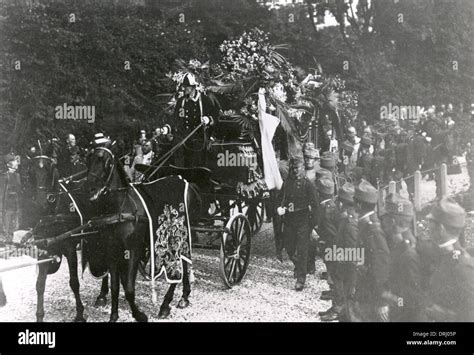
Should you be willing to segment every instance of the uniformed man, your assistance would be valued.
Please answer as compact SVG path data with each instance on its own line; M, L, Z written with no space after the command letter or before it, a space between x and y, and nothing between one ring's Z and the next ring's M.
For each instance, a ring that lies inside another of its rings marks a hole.
M341 154L340 158L342 163L342 168L339 170L347 177L349 177L353 168L352 164L350 163L350 159L354 151L354 145L350 142L347 140L342 143L341 148Z
M76 137L72 134L68 134L66 141L67 145L65 149L63 148L60 152L58 159L58 171L61 177L69 176L79 171L84 168L82 160L83 152L80 148L76 143Z
M414 210L412 203L398 194L389 194L386 199L385 206L385 212L381 219L382 223L382 227L386 235L388 244L391 252L391 261L389 285L390 291L385 294L385 299L390 302L390 320L397 322L417 322L424 321L423 312L423 301L425 297L423 286L423 271L421 259L416 247L416 238L414 237L411 229L413 224Z
M361 140L361 145L359 151L359 156L357 161L357 165L364 169L364 175L368 177L372 176L371 175L372 163L373 157L371 149L372 145L372 140L370 137L364 136Z
M331 172L333 182L335 187L335 191L337 191L338 187L338 181L336 169L337 159L337 154L330 152L326 152L321 156L320 161L320 167L327 170Z
M329 310L319 313L322 321L332 321L338 319L341 321L345 321L349 320L349 301L352 300L355 292L356 278L357 260L344 260L335 261L335 271L332 276L333 286L333 291L332 306ZM337 200L339 205L337 218L339 222L337 228L335 245L337 249L343 250L345 256L347 251L355 251L358 246L358 219L355 211L353 198L354 194L354 186L350 183L345 183L339 190Z
M434 206L427 218L430 222L429 229L433 242L437 245L439 252L439 260L430 279L429 290L429 301L426 311L428 319L436 321L474 322L474 259L460 246L459 237L465 227L466 215L465 210L449 197L444 197Z
M289 177L284 183L282 187L282 195L277 212L280 217L284 215L283 224L283 232L285 248L294 264L296 282L295 287L296 291L301 291L304 287L307 273L308 259L308 251L310 239L310 234L316 223L317 203L317 193L313 184L305 177L305 173L303 156L297 155L290 160L290 173Z
M19 161L17 157L11 153L4 156L4 161L7 165L7 169L5 179L5 185L3 186L2 205L2 218L5 235L5 243L11 243L13 239L13 233L18 229L19 225L20 201L21 185L20 176L18 172Z
M384 292L388 290L388 285L390 265L390 253L384 233L381 227L375 210L378 199L378 192L368 181L362 180L355 188L354 200L359 217L358 228L359 226L359 239L364 250L364 265L360 268L359 277L356 288L356 304L356 309L354 313L359 315L356 317L365 321L382 321L387 322L389 319L389 309L388 304L383 297Z
M333 276L335 272L335 263L331 258L327 258L327 251L332 249L335 244L336 239L337 221L337 214L334 196L334 181L326 177L323 177L317 181L317 186L319 201L318 223L316 229L319 236L319 249L323 257L327 272L327 279L330 286L330 291L323 291L320 298L322 300L331 300L333 296Z
M177 124L177 131L179 138L177 144L182 139L189 135L199 124L203 123L207 126L211 126L218 118L219 111L206 95L197 90L198 82L193 74L187 73L184 77L181 85L184 95L177 100L175 111L175 116ZM188 167L197 166L206 166L207 146L212 139L208 127L201 127L184 145L183 157L184 166Z

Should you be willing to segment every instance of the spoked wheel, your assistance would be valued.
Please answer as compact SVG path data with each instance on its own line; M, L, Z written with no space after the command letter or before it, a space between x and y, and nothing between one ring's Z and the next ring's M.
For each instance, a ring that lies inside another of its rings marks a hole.
M227 223L224 231L222 237L220 252L220 274L226 286L230 288L241 281L245 275L250 259L250 255L252 231L248 218L243 213L237 213L232 216Z
M148 246L145 250L141 260L140 260L138 265L138 269L140 273L145 280L150 281L151 279L151 259L149 250L150 250Z
M252 230L253 235L257 234L260 230L263 224L264 214L264 205L263 201L258 201L260 202L253 202L249 203L246 213L247 216Z

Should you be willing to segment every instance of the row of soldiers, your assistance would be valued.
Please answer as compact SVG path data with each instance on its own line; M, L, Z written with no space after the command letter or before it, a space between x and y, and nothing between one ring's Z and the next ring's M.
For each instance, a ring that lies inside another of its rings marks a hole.
M290 160L290 175L283 185L277 211L283 220L282 246L286 249L295 266L296 290L300 292L304 288L307 274L314 273L316 254L321 257L326 266L330 290L321 292L320 300L332 300L332 308L319 314L322 321L474 321L474 258L458 243L466 222L466 213L454 200L446 197L438 200L427 218L429 222L429 236L415 238L413 231L414 208L410 201L398 194L391 194L386 198L384 211L378 210L377 205L379 198L378 190L365 179L337 186L333 174L319 170L313 178L306 173L303 156L296 156ZM321 164L327 168L336 164L330 153L321 156Z

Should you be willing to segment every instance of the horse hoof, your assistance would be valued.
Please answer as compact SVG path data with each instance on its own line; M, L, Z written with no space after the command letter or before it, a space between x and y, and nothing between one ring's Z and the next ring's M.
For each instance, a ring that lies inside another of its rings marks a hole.
M110 318L109 322L113 323L117 322L117 321L119 317L118 315L111 315Z
M74 320L74 322L78 322L78 323L82 322L86 322L86 319L82 316L76 316Z
M102 307L106 306L107 302L107 298L105 297L98 297L95 302L94 305L94 307Z
M178 303L177 308L183 309L184 308L188 307L190 303L187 299L181 298L179 302Z
M171 311L170 307L165 307L167 308L160 308L160 310L158 316L159 319L163 319L167 318L170 314L170 309Z
M133 316L137 322L148 322L148 318L147 315L142 312L136 312Z

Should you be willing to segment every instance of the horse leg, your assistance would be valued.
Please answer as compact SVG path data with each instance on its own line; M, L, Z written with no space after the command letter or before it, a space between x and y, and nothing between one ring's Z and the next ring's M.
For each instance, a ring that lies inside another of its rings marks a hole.
M119 293L120 287L120 283L118 266L115 260L110 266L110 271L109 269L111 281L111 309L110 322L115 322L119 319L118 310Z
M138 266L140 259L139 254L135 251L130 251L130 258L126 264L126 270L121 271L121 279L122 283L125 293L125 297L129 304L132 312L132 314L136 321L141 322L147 322L148 318L138 307L135 302L135 285Z
M164 300L160 308L160 310L158 316L159 319L163 319L168 317L170 313L171 309L169 305L171 302L173 298L175 289L177 284L173 283L174 284L171 284L164 298Z
M3 284L1 276L0 277L0 307L1 307L5 306L7 302L6 295L3 288Z
M41 264L37 266L39 268L36 285L37 297L37 307L36 316L37 322L43 322L44 318L44 295L48 269L49 265L45 264Z
M73 244L67 247L66 256L68 264L70 280L69 283L72 290L74 294L76 302L76 316L74 320L76 322L85 322L86 320L84 317L84 307L80 297L80 286L78 278L78 268L77 257L76 246L77 245Z
M102 307L106 305L107 303L107 295L109 291L109 284L108 286L109 279L109 275L107 274L106 276L102 278L101 289L100 293L96 299L95 303L94 304L95 307Z
M188 265L186 261L183 261L183 293L182 297L178 303L177 307L183 309L181 308L185 308L189 306L189 301L188 299L191 292L191 287L189 278L189 274Z

